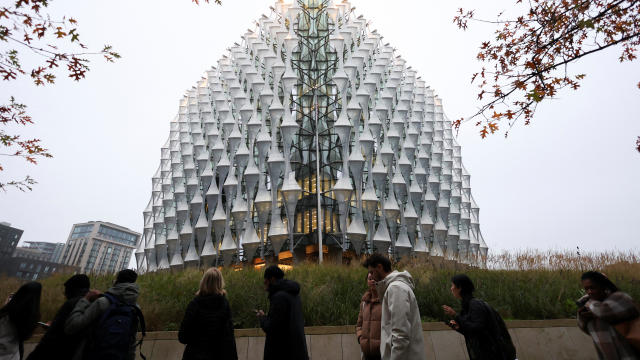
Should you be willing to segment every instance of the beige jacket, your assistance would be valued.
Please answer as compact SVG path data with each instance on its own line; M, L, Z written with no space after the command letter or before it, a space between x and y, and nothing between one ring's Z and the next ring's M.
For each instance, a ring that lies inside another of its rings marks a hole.
M377 289L382 299L381 334L381 342L380 349L383 360L422 360L426 358L421 319L416 299L413 292L414 284L411 275L406 271L400 272L394 271L378 283Z

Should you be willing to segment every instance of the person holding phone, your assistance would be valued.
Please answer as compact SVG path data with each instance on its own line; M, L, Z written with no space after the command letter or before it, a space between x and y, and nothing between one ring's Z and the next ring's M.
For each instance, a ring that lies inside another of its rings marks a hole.
M65 334L64 329L65 322L80 299L86 295L90 288L90 280L87 275L81 274L77 274L70 277L64 284L64 295L66 300L57 312L51 324L37 323L41 326L47 328L47 330L36 347L27 358L27 360L54 359L72 359L85 340L85 334L81 333L70 335Z
M461 300L462 309L459 314L452 308L446 305L442 306L444 313L454 319L444 323L464 336L467 349L470 360L516 360L516 351L503 320L498 313L485 302L472 296L475 288L470 278L466 274L454 275L451 281L451 291L455 298Z
M255 312L262 328L266 335L264 351L264 360L308 360L308 356L304 331L304 321L300 296L300 285L295 281L284 279L284 272L276 265L271 265L264 270L264 288L267 293L270 304L268 314L261 310Z
M12 297L0 310L0 359L5 360L18 360L23 358L24 349L22 344L31 337L40 319L40 302L42 287L40 283L36 282L28 282L20 287Z
M640 316L638 309L629 295L619 290L616 285L603 274L595 271L588 271L581 276L582 286L587 294L577 301L578 308L577 315L578 324L581 330L591 336L600 359L607 360L632 359L640 359L640 352L636 349L616 330L615 325L635 319Z
M226 296L225 286L223 277L219 269L212 267L205 272L201 280L199 288L194 299L189 303L179 330L178 338L181 343L186 344L182 360L203 360L208 359L231 360L237 360L237 354L230 306Z

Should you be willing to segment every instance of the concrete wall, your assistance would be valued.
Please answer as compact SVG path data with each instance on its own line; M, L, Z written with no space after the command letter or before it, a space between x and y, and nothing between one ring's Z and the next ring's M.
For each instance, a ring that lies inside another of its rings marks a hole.
M597 360L597 355L591 339L577 328L575 320L531 320L527 321L506 321L518 353L518 360L571 360L575 359L586 360ZM355 326L332 326L330 327L309 327L305 329L308 349L311 360L360 360L360 352L355 335ZM451 360L468 359L463 337L443 324L437 323L423 323L427 360ZM177 332L152 332L147 334L143 344L143 354L150 360L168 360L181 359L184 348L177 340ZM264 344L264 333L258 329L237 329L235 334L239 360L262 360ZM29 353L37 343L38 337L25 344L25 353Z

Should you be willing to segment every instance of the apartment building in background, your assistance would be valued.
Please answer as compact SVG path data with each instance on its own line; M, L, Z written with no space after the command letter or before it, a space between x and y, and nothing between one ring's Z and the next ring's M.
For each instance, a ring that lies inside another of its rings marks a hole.
M14 252L21 237L23 233L23 230L12 227L10 223L4 222L0 222L0 259L9 257L13 256Z
M78 271L77 267L61 265L54 261L57 255L59 259L64 244L60 243L59 244L43 242L27 242L28 247L16 247L23 233L23 230L12 227L10 223L2 222L0 225L0 273L10 277L16 277L25 280L37 280L59 272L68 273L73 273Z
M14 253L14 257L22 257L35 259L52 262L53 263L59 263L64 249L65 243L40 242L28 241L23 242L28 246L17 247Z
M90 221L85 223L74 224L72 228L63 251L61 263L66 265L78 267L81 273L113 273L128 267L133 252L141 234L124 227L109 222L97 221Z

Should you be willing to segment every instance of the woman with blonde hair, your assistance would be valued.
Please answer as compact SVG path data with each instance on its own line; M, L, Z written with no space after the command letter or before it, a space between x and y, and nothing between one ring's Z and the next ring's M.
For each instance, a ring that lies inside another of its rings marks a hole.
M224 279L219 269L212 267L207 270L200 281L200 285L195 297L189 304L186 310L184 318L181 324L178 336L180 342L186 345L183 355L183 360L199 360L210 359L237 360L237 355L233 327L231 312L224 288Z

